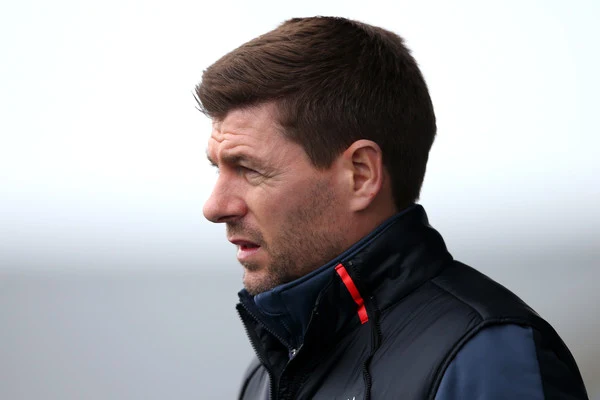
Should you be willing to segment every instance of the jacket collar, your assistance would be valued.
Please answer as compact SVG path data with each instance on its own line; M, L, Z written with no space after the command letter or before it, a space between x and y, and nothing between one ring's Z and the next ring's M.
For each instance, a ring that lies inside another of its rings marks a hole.
M405 295L428 278L438 273L444 263L451 259L441 237L429 224L423 206L413 205L387 220L372 232L343 253L320 268L299 279L253 297L244 289L239 294L241 306L259 324L278 339L288 349L296 349L304 344L307 335L322 340L324 335L330 336L352 324L361 324L357 315L357 302L347 285L336 272L335 267L342 264L346 272L362 299L377 298L378 307L383 308Z

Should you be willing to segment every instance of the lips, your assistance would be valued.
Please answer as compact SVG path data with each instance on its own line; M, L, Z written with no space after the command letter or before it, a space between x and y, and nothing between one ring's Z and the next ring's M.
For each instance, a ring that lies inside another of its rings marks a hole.
M230 242L235 245L242 249L248 249L257 248L261 246L251 241L250 241L239 239L231 239Z
M243 262L249 262L259 251L261 247L260 245L254 242L243 239L231 238L233 239L229 239L230 242L238 247L237 257L238 261Z

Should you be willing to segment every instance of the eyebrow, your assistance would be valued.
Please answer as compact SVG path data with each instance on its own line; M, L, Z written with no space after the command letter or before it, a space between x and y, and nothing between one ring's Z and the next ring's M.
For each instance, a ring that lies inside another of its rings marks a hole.
M258 162L252 157L242 154L236 154L232 155L222 155L221 159L223 163L231 165L235 165L244 162L249 162L254 164ZM208 152L206 154L208 160L211 165L218 168L218 164L213 160Z

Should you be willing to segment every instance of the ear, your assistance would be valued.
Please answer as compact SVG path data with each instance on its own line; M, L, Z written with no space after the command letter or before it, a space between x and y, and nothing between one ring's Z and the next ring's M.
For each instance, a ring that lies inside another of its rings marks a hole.
M342 156L344 160L344 165L347 172L346 176L350 178L349 182L351 194L350 207L352 211L360 211L366 209L373 201L380 192L383 184L384 174L382 155L382 151L378 144L372 141L363 139L355 142L345 150Z

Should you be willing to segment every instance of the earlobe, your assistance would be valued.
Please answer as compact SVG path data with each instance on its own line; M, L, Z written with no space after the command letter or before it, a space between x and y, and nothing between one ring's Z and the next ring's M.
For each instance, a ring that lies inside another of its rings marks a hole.
M350 169L352 181L351 195L350 204L352 211L361 211L369 207L373 201L380 193L383 182L383 168L382 153L380 148L375 142L368 140L357 140L343 153L347 160L347 164Z

